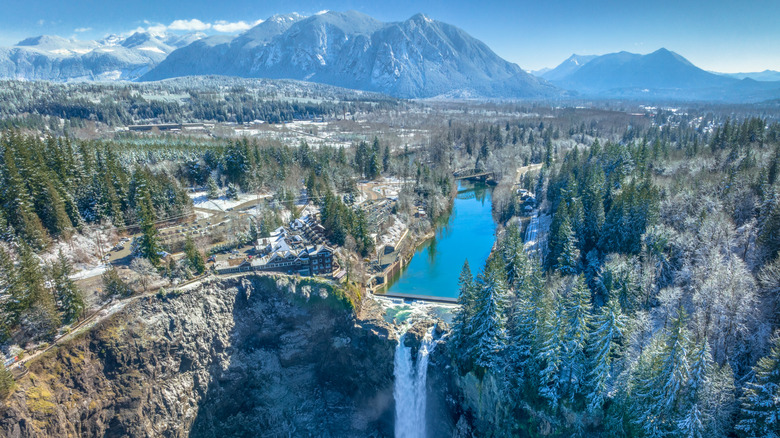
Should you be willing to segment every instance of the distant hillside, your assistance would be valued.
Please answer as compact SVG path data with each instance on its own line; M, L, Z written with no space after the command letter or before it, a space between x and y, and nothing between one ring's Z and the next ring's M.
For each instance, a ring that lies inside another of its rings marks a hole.
M573 73L589 62L598 57L595 55L581 55L573 54L558 66L552 69L547 69L543 71L534 72L536 75L549 81L554 81L559 80Z
M761 101L780 95L780 82L758 82L751 79L738 79L708 72L697 67L678 54L663 48L646 55L624 52L614 53L596 57L580 66L572 67L572 57L545 75L554 84L566 89L575 91L585 96L630 98L645 97L693 100L754 101ZM556 70L561 73L571 71L553 80L549 75Z
M26 39L12 47L0 48L0 77L31 80L73 81L78 80L131 80L137 78L165 59L167 55L176 49L187 45L206 35L196 33L184 35L154 35L144 32L137 32L128 37L112 36L96 41L83 41L45 35Z
M760 72L734 73L721 73L713 72L713 73L734 78L739 79L750 79L758 81L780 81L780 71L769 70L765 70Z
M560 91L545 81L533 77L518 66L499 57L483 43L456 27L418 14L403 22L383 23L361 13L350 11L323 13L304 18L298 15L274 16L235 38L217 37L205 38L173 52L165 61L140 79L146 81L191 75L220 74L247 77L288 78L329 84L349 88L380 92L403 98L424 98L444 95L501 98L530 98L559 96Z

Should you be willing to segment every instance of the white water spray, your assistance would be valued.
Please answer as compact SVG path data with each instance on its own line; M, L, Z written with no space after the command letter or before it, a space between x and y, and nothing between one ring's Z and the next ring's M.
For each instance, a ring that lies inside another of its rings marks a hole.
M396 410L395 421L395 438L426 438L426 386L427 370L429 355L435 345L433 341L432 327L422 340L418 351L416 364L412 362L411 348L404 345L405 333L400 337L394 358L394 375L395 379L394 394Z

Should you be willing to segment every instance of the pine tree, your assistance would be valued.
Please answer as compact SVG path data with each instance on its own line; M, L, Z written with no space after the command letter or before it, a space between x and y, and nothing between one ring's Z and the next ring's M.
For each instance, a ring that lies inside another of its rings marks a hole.
M229 199L237 200L238 198L238 190L235 184L231 183L229 183L226 190L226 197Z
M567 217L561 226L559 233L559 241L562 242L561 249L556 262L555 269L562 275L576 275L579 270L580 264L580 252L578 248L577 238Z
M584 277L580 275L570 281L567 293L563 300L565 348L562 363L562 373L565 377L564 389L569 391L572 398L578 393L585 380L586 366L585 350L591 321L591 299L590 292L585 283Z
M103 184L99 186L102 193L102 197L101 201L104 207L103 215L111 218L113 223L117 225L123 224L124 220L124 216L122 210L122 203L119 199L116 188L111 176L108 172L104 172L102 180L100 179L95 179Z
M685 326L685 313L681 307L676 317L663 340L655 343L646 349L635 369L631 384L633 391L631 395L633 424L641 430L645 436L664 436L678 428L679 414L690 377L690 371L688 351L689 345L688 335Z
M735 429L742 431L746 437L776 438L780 436L780 333L778 333L773 341L769 355L762 358L754 368L755 379L747 384L741 402L741 409L742 417Z
M496 365L496 359L505 345L505 325L502 314L507 291L505 280L506 275L501 262L495 257L491 257L486 264L484 271L478 276L475 287L474 308L473 317L471 322L470 351L475 364L485 370L493 369Z
M72 267L60 249L57 261L50 268L51 275L59 308L62 314L62 319L64 323L68 324L77 320L82 314L86 306L83 296L81 292L70 278L72 271Z
M552 164L554 158L552 141L548 137L545 141L545 150L544 161L543 163L545 168L549 168ZM531 142L533 141L532 134L529 140Z
M711 436L707 431L712 420L711 415L708 411L705 398L708 390L710 376L713 368L711 353L706 339L693 353L687 385L687 400L682 401L686 406L682 413L682 417L678 422L677 426L683 437L690 438L701 438Z
M591 412L601 407L610 388L610 382L612 378L612 362L616 348L616 344L623 336L626 327L627 319L622 313L618 300L613 299L601 308L592 323L592 329L589 334L588 350L590 361L589 385L590 390L586 396L588 403L588 408Z
M184 250L188 263L190 267L197 275L202 275L205 271L205 264L203 256L200 251L196 248L192 238L188 235L186 238Z
M368 166L367 177L372 180L377 178L380 174L380 161L377 153L373 153L370 157Z
M384 172L388 172L390 167L390 162L391 158L389 146L387 145L386 145L383 152L382 163Z
M545 261L545 268L549 269L553 269L557 266L558 260L565 242L568 237L568 233L571 229L571 223L568 214L568 207L564 201L558 199L557 206L553 214L548 235L548 250ZM564 224L568 221L568 229L564 229Z
M119 276L115 269L109 268L102 274L103 293L106 297L117 296L123 297L130 296L133 291Z
M15 386L15 381L11 373L4 365L0 364L0 401L4 400L12 393Z
M539 364L539 393L547 402L552 409L556 409L560 401L561 383L561 368L565 346L562 330L564 319L562 302L557 300L546 305L545 313L542 328L540 332L539 347L536 360Z
M51 180L55 178L51 175L41 175L36 171L35 182L38 194L34 202L38 216L43 224L51 235L57 237L61 236L68 238L72 231L73 225L66 211L65 203Z
M258 228L257 223L254 219L250 219L249 224L249 234L250 242L254 245L260 236L259 237L259 232Z
M523 265L527 262L525 254L525 248L520 233L519 224L510 224L507 229L506 233L499 246L504 263L507 276L507 282L509 286L514 286L519 276L517 271L525 268Z
M678 401L684 387L689 377L690 370L688 356L688 348L689 344L688 335L685 325L685 311L680 307L677 317L673 322L668 338L661 353L662 362L660 372L657 378L659 394L658 402L668 408L673 408Z
M12 330L18 323L20 314L22 310L21 295L17 278L18 274L11 255L0 245L0 277L0 340L4 340L10 336Z
M155 225L155 214L146 180L145 178L141 177L138 185L136 197L136 204L141 222L141 230L142 234L139 249L141 255L149 260L154 266L158 266L161 258L160 254L161 250L157 238L157 229Z
M46 288L44 275L40 267L39 260L30 247L23 243L20 247L20 259L18 271L20 287L24 291L20 301L22 308L21 323L23 332L31 339L52 339L61 323L52 292Z
M219 198L219 189L217 184L214 178L210 176L209 177L206 184L207 186L207 195L208 199L215 199Z
M519 252L514 267L515 273L514 294L507 323L509 367L516 386L525 382L532 383L531 377L536 375L534 358L536 353L537 341L539 337L539 327L540 312L544 295L544 287L541 267L534 261L528 258L524 252Z
M472 273L467 259L465 260L459 278L459 287L460 285L458 300L459 307L455 315L453 322L453 338L459 349L466 350L471 349L467 343L471 337L471 324L475 307L474 284Z
M10 137L7 141L3 155L4 160L3 189L4 207L6 211L15 213L7 217L10 223L22 236L28 244L38 249L42 248L50 242L39 217L34 213L32 198L24 181L17 168L12 144L17 137Z
M603 201L605 196L604 191L605 178L604 173L600 166L596 166L595 170L591 170L588 174L584 189L583 202L583 206L585 211L584 226L584 233L583 252L587 252L596 247L605 219L605 214Z

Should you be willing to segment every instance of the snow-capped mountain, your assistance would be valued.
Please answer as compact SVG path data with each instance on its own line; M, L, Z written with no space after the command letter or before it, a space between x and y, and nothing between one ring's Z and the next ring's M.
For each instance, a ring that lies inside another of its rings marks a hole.
M563 62L553 69L543 69L532 73L537 76L545 79L549 81L559 80L573 73L593 59L598 57L595 55L581 55L573 54Z
M769 70L765 70L760 72L727 73L721 73L713 72L713 73L722 75L738 79L743 79L748 78L757 81L780 81L780 71Z
M98 41L84 41L46 35L25 39L12 47L0 48L0 77L33 80L71 81L78 80L134 80L165 59L168 54L205 36L199 33L180 35L169 34L157 35L146 32L137 32L127 37L113 35Z
M780 82L760 82L750 79L738 79L708 72L696 66L679 54L663 48L646 55L624 52L613 53L595 57L580 65L575 65L580 61L573 56L557 67L543 75L552 83L562 88L575 91L585 96L596 97L645 98L645 97L695 100L760 101L780 96ZM556 70L562 75L551 75Z
M418 14L403 22L384 23L354 11L344 12L328 12L307 17L296 15L274 16L237 37L208 37L175 51L159 65L143 76L140 80L156 80L187 75L216 74L250 77L297 79L377 92L408 98L441 96L520 97L546 97L559 95L560 91L545 81L531 76L518 66L499 57L487 46L456 27Z

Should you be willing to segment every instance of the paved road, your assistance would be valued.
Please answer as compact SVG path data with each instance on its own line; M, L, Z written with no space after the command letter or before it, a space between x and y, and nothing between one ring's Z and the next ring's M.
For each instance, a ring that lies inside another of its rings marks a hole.
M22 365L54 348L63 342L73 338L77 334L93 326L104 319L112 315L132 301L138 300L156 295L158 288L149 292L139 295L132 296L127 298L109 301L77 324L71 327L69 332L55 338L51 345L44 349L28 355L25 358L14 363L7 368L10 370L19 369ZM174 286L174 288L179 288L199 282L210 276L210 274L205 274ZM16 378L22 377L26 372L26 370L20 374Z
M532 257L537 255L539 247L538 237L539 223L540 219L538 209L532 216L526 231L525 239L525 243L524 245L526 250ZM518 226L520 226L520 222L518 222Z

